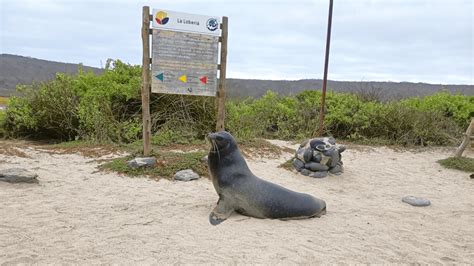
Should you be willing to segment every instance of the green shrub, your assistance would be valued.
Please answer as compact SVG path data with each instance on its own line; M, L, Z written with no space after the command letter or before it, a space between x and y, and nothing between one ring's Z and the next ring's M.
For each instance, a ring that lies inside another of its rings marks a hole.
M118 60L114 61L109 60L106 65L106 69L102 75L97 76L92 73L79 73L76 80L75 84L81 100L78 109L80 124L79 132L81 138L96 140L108 140L116 142L129 142L140 138L141 126L140 79L141 74L141 70L139 66L133 66L125 64Z
M165 94L152 94L150 110L152 119L152 131L156 134L170 134L169 131L173 132L174 138L189 139L203 139L206 134L215 130L216 113L215 106L215 98L210 97L196 96L173 95Z
M10 98L3 122L4 135L12 137L30 137L53 138L64 140L79 139L98 142L134 143L142 138L142 117L140 87L141 68L109 59L102 75L80 72L75 76L58 74L53 81L27 86L17 86L22 96ZM325 135L331 135L337 138L368 142L375 139L379 142L406 145L445 145L457 142L460 135L474 115L474 96L452 95L446 92L442 92L422 98L412 98L394 102L382 102L373 100L377 97L363 97L351 94L328 92L326 102ZM306 90L294 96L282 96L270 90L260 99L230 100L226 101L226 127L238 140L249 140L257 138L300 139L311 137L319 126L319 118L321 94L320 90ZM151 94L150 99L150 107L152 122L153 143L162 145L175 144L191 144L198 140L202 140L207 133L214 131L216 118L215 98L209 97L157 94Z
M122 142L132 141L139 138L141 130L141 115L139 94L140 88L140 67L127 65L117 60L108 62L107 67L102 75L97 76L91 72L85 73L80 71L75 77L63 74L57 74L55 79L49 82L27 86L18 86L17 90L23 95L11 98L7 110L5 127L8 135L13 137L24 136L40 138L51 138L65 140L80 138L91 140Z
M453 118L445 116L443 112L435 108L428 110L403 102L393 102L385 103L364 101L355 95L346 93L331 93L327 93L325 124L326 134L344 139L361 140L376 139L386 143L408 145L445 145L457 142L462 130ZM228 117L227 128L236 136L241 139L246 139L258 137L288 139L310 138L318 125L320 96L321 92L307 90L293 97L282 97L273 92L269 92L261 98L255 100L249 99L239 102L231 102L227 104Z
M359 130L358 135L368 139L374 138L387 140L389 143L407 145L443 145L455 143L460 135L461 130L454 121L446 118L437 112L426 112L418 110L413 107L409 107L399 103L390 103L379 108L375 108L373 113L369 114L369 121L368 126Z
M474 96L467 96L459 94L453 95L446 91L442 91L429 96L426 96L422 98L418 97L409 98L401 101L402 104L407 106L414 107L421 111L432 112L436 112L447 118L452 118L463 128L467 128L472 117L474 117Z
M273 138L290 139L297 138L303 135L310 134L314 129L314 120L317 116L311 118L311 114L316 113L312 107L307 107L313 103L301 104L298 99L294 97L282 97L273 91L268 91L262 98L254 100L249 99L239 102L228 102L226 106L227 112L227 121L226 128L237 137L241 139L248 139L260 137L267 138Z
M77 110L79 99L76 91L73 85L73 79L69 76L61 74L57 74L55 80L40 84L35 84L31 86L19 86L18 90L23 93L23 97L12 97L9 102L6 115L5 127L8 135L13 137L22 136L39 137L43 138L48 137L72 140L78 134L78 121Z

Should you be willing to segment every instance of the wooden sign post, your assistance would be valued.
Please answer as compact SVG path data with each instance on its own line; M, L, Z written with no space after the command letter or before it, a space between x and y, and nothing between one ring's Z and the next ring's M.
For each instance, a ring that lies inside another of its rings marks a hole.
M142 22L142 32L141 30L143 48L142 65L142 78L141 94L142 98L143 130L143 134L144 156L149 156L151 152L151 127L150 104L150 60L149 37L149 30L150 20L149 9L148 5L143 7Z
M226 74L226 69L227 47L228 25L228 18L223 16L223 20L221 25L222 33L222 37L220 38L221 44L221 58L219 70L220 70L219 84L219 88L216 95L217 116L216 131L223 131L225 128L225 96Z
M150 7L144 6L143 11L142 38L143 44L142 89L143 130L144 155L148 156L151 151L151 142L150 93L160 93L216 97L217 115L216 131L224 130L225 118L225 90L228 24L228 18L190 14L159 9L154 9L150 16ZM220 64L218 65L219 42L221 42ZM151 58L150 57L150 34L152 35ZM217 70L219 70L219 81L217 77ZM152 21L152 29L149 28Z

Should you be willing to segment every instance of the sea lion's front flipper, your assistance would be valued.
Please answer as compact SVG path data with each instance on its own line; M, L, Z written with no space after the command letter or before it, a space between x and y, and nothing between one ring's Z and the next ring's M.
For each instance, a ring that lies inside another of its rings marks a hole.
M231 215L234 210L233 207L226 203L226 201L221 198L217 201L217 205L210 214L209 216L209 220L212 225L217 225L224 221L225 220Z

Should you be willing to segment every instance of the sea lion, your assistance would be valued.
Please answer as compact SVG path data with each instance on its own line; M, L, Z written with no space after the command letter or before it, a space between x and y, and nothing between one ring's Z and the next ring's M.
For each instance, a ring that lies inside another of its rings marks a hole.
M324 201L307 194L292 191L283 187L261 179L254 175L249 169L245 160L241 154L234 138L230 133L223 131L216 133L212 133L207 136L212 145L208 158L209 169L214 187L219 197L217 205L210 214L209 220L212 225L216 225L224 221L235 211L244 215L259 218L282 219L282 220L318 217L326 213L326 204Z

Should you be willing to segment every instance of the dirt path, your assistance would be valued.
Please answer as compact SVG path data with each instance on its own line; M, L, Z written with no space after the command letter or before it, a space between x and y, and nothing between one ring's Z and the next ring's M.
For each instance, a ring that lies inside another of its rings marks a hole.
M0 153L0 169L22 167L34 170L39 174L40 184L12 184L0 182L0 264L21 263L75 264L108 263L118 264L223 263L283 264L294 263L470 263L474 260L474 182L467 173L443 168L435 162L450 154L444 149L430 149L422 152L396 151L386 148L348 149L344 154L345 173L341 176L332 176L322 179L314 179L296 174L276 167L292 154L287 154L278 159L257 158L249 160L249 166L256 175L294 190L311 194L327 201L328 213L321 218L294 221L260 220L235 214L219 226L210 226L207 216L218 198L210 181L206 179L184 183L164 180L155 181L144 178L130 178L111 173L98 172L95 160L75 154L52 154L33 147L23 147L19 149L27 157L11 156ZM427 197L433 205L423 208L410 206L401 202L401 198L407 195Z

